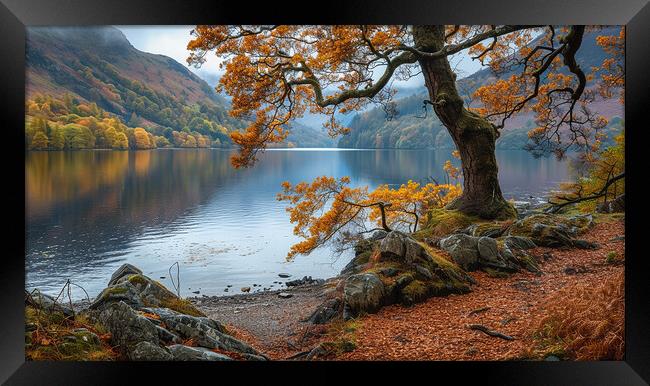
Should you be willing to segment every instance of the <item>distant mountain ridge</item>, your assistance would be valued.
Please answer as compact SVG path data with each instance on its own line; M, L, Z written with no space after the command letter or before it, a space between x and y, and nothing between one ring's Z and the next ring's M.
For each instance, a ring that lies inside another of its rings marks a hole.
M339 139L338 147L347 148L355 148L454 149L453 141L429 105L426 115L423 109L423 101L428 98L426 90L423 86L418 92L395 100L398 115L386 120L386 115L381 108L375 108L357 114L352 117L349 124L351 132ZM533 128L534 117L532 113L515 115L508 120L497 142L497 149L522 149L528 140L528 131ZM582 68L588 70L601 64L605 56L604 50L595 44L595 35L618 35L619 27L610 27L597 32L587 32L577 56L578 62ZM459 90L463 96L472 94L476 89L497 79L490 68L484 68L471 75L458 81ZM612 118L622 118L624 109L615 98L605 100L600 100L592 103L591 108L612 120L612 126L620 124L620 119ZM509 77L515 70L500 76L502 78Z

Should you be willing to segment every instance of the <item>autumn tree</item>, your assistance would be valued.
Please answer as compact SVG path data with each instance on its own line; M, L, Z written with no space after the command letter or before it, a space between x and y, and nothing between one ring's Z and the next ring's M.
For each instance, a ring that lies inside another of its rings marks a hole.
M593 79L577 64L576 55L581 46L586 27L495 25L467 26L420 25L416 26L293 26L281 25L241 26L213 26L199 25L193 31L194 38L187 46L192 52L187 62L200 66L205 60L206 53L213 51L223 59L221 66L225 69L218 88L232 96L231 115L252 120L244 132L231 132L231 139L241 150L233 159L234 166L248 166L255 162L257 153L271 144L284 141L288 134L288 123L306 112L327 114L330 118L326 124L331 136L348 132L337 120L336 114L359 110L369 103L379 103L390 108L393 80L407 80L419 73L423 75L429 98L425 101L447 129L460 153L464 183L463 193L446 207L485 218L506 218L515 216L515 209L503 198L498 179L498 168L495 156L495 142L507 119L520 112L533 111L537 116L537 126L532 132L533 150L551 151L560 157L569 146L587 146L592 131L601 128L604 121L588 109L589 103L594 100L594 91L587 85ZM497 72L514 71L514 75L480 90L477 101L483 105L468 110L457 88L457 75L451 67L449 57L465 51ZM610 70L618 68L614 63L622 63L620 52L613 48Z
M575 161L578 166L574 168L581 170L581 174L575 182L562 184L561 191L550 199L551 211L558 211L570 205L575 205L585 211L592 211L596 209L597 205L618 199L625 194L625 134L623 130L615 139L615 144L608 147L583 156Z
M288 182L283 183L283 192L277 195L278 200L288 202L289 206L290 221L295 224L294 234L305 239L292 246L288 255L289 259L298 254L308 254L315 249L327 244L334 244L339 251L359 240L364 234L378 230L390 231L397 230L415 232L421 219L430 209L443 207L462 192L458 183L443 184L429 183L423 186L411 180L395 189L383 184L370 193L367 187L351 188L349 177L335 178L322 175L310 183L303 182L293 185Z

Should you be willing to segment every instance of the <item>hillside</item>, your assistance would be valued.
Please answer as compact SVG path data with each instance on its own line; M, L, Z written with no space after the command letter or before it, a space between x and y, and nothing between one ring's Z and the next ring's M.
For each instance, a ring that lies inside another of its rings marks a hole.
M328 135L322 127L318 126L316 128L294 121L290 125L290 132L285 142L279 146L275 147L296 147L311 148L332 147L336 147L335 140Z
M27 35L27 78L26 93L28 100L39 94L62 98L67 93L83 102L93 102L106 112L114 114L130 126L141 126L153 134L164 135L171 140L170 128L174 131L195 131L226 143L231 141L224 132L243 127L242 123L228 116L228 105L210 86L179 63L169 57L142 52L134 48L116 27L73 27L67 28L29 27Z
M419 91L395 100L398 115L388 120L382 108L376 108L354 115L350 121L351 133L340 138L337 146L345 148L395 148L412 149L431 148L450 149L454 147L451 138L429 106L426 118L422 107L424 99L429 99L423 86ZM507 122L497 142L497 149L521 149L528 140L527 132L534 126L534 116L530 112L511 117ZM596 35L611 35L618 34L618 28L614 27L595 32L586 33L581 47L577 54L577 60L582 68L589 69L602 63L605 53L595 42ZM489 68L484 68L469 76L458 81L458 88L462 95L470 95L478 88L493 81L497 78ZM598 112L611 120L616 117L622 118L624 109L615 99L597 100L591 106L593 110ZM620 119L611 121L610 128L616 129L620 123ZM512 72L499 76L503 78L509 77ZM475 103L471 107L477 107Z
M131 45L123 33L114 26L97 27L29 27L27 35L26 64L26 97L30 105L69 105L54 112L28 108L26 140L28 148L59 148L51 145L52 128L58 123L87 125L92 115L95 119L90 130L95 141L79 141L74 145L64 144L65 149L94 147L111 148L123 148L103 140L104 133L93 128L104 123L105 114L118 118L123 126L114 125L116 132L124 132L129 139L129 148L142 148L134 143L130 128L142 127L153 136L152 142L159 136L162 146L199 147L232 147L228 132L245 127L246 122L229 116L230 103L204 80L170 57L140 51ZM296 123L290 140L294 146L333 146L333 141L324 133ZM41 127L51 146L32 145L33 136ZM35 117L44 118L48 123L34 121ZM96 113L84 113L89 109ZM151 143L144 148L154 147Z

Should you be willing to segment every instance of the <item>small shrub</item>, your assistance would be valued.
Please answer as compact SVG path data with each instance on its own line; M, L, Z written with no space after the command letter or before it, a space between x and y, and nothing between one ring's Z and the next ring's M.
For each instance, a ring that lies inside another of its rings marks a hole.
M616 263L618 259L616 258L618 257L616 252L614 251L610 251L606 256L606 263L608 264L612 264Z

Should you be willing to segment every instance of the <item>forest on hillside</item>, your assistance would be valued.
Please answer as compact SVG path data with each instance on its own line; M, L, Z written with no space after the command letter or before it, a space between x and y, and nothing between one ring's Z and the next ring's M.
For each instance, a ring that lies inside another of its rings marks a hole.
M204 120L201 132L208 132L212 135L203 134L197 130L176 131L169 128L151 128L147 130L141 127L130 127L119 118L98 107L96 103L84 103L66 93L61 100L47 96L38 96L26 103L25 143L28 150L60 150L105 149L125 150L130 149L151 149L175 146L184 148L231 147L227 129L220 125Z

